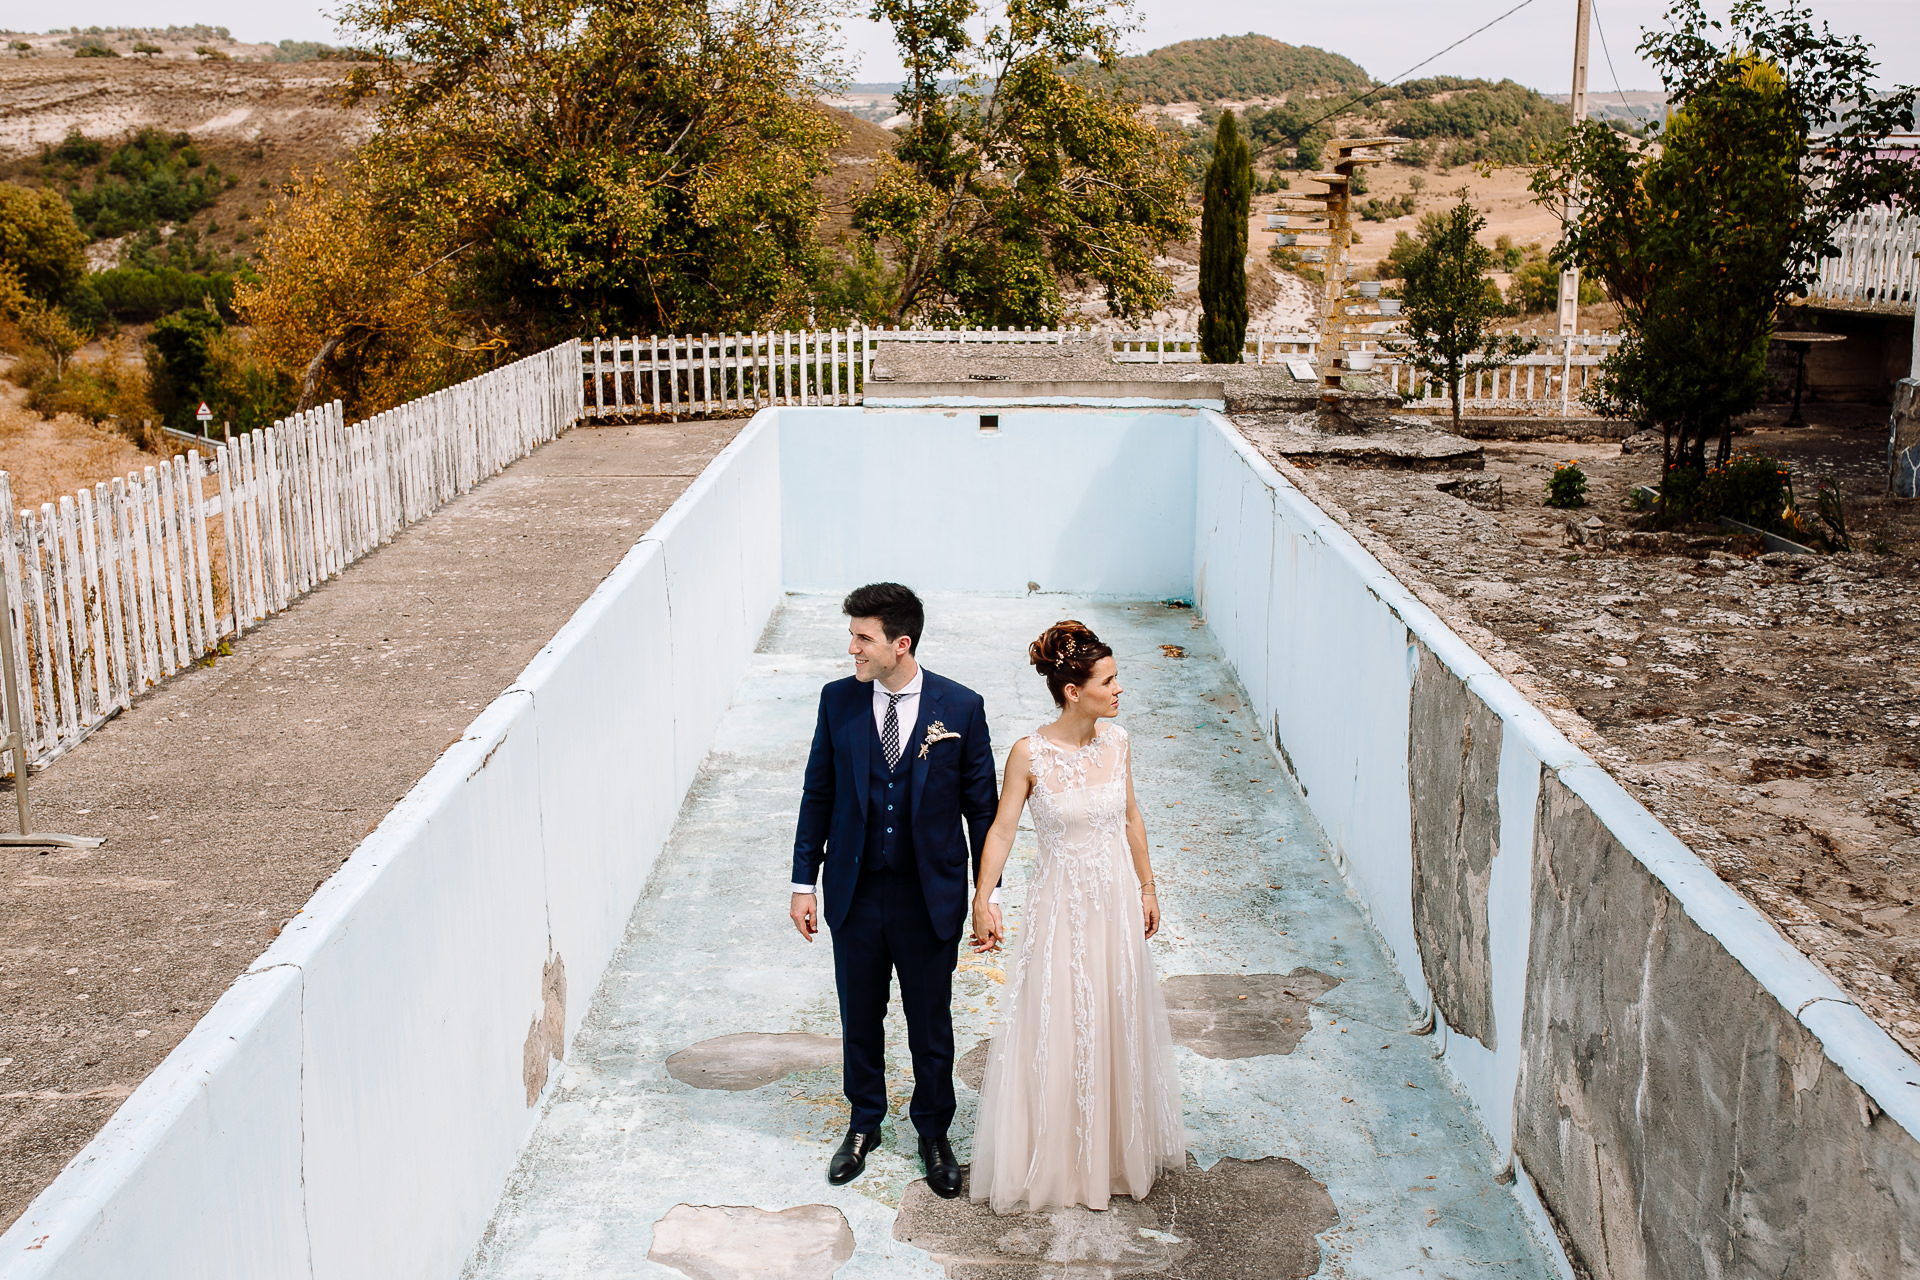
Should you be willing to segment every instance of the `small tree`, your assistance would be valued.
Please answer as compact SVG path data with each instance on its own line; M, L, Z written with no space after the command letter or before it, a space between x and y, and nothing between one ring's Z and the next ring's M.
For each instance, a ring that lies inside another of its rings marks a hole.
M1840 221L1873 204L1915 202L1920 172L1882 144L1886 135L1913 128L1916 91L1909 86L1878 93L1869 46L1813 25L1811 10L1789 3L1775 12L1761 0L1736 0L1725 20L1709 19L1699 0L1679 0L1667 11L1665 30L1648 29L1639 51L1658 68L1676 110L1655 148L1642 148L1595 120L1579 125L1548 153L1532 184L1537 199L1557 207L1569 188L1582 197L1553 258L1598 278L1623 312L1625 340L1605 364L1600 391L1605 408L1663 430L1666 467L1705 468L1707 441L1717 438L1716 461L1729 460L1732 419L1756 406L1767 385L1765 361L1775 313L1814 280Z
M1466 377L1501 367L1536 349L1536 342L1515 335L1493 336L1489 323L1503 312L1504 302L1487 274L1493 263L1493 253L1477 238L1487 221L1463 196L1458 205L1443 214L1423 219L1421 234L1404 263L1404 329L1391 348L1405 354L1410 364L1431 377L1443 380L1448 389L1455 431L1461 423L1461 390Z
M1245 265L1252 180L1250 153L1238 130L1233 111L1222 111L1205 182L1201 233L1199 291L1201 300L1200 347L1207 363L1240 363L1243 357L1244 341L1249 319Z

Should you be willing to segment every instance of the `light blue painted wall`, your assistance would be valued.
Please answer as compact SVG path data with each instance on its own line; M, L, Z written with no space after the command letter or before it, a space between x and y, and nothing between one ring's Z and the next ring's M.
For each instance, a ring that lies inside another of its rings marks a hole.
M898 580L923 591L1024 592L1031 581L1048 590L1131 598L1187 597L1192 591L1196 416L1166 412L1000 409L998 434L982 434L976 411L820 409L776 409L780 440L784 586L793 591L838 591L869 581Z

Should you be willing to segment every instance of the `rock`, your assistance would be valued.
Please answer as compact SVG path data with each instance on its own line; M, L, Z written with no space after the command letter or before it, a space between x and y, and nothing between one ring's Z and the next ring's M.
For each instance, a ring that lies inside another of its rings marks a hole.
M676 1052L665 1061L668 1072L677 1080L697 1088L739 1091L760 1087L794 1073L839 1065L843 1057L839 1038L806 1033L739 1033L706 1040Z
M1448 493L1478 508L1497 511L1504 509L1504 496L1503 479L1498 475L1464 477L1437 483L1435 487L1442 492Z
M656 1223L648 1259L681 1271L693 1280L828 1280L854 1255L855 1238L842 1212L828 1205L812 1204L775 1212L748 1206L692 1206L679 1203Z

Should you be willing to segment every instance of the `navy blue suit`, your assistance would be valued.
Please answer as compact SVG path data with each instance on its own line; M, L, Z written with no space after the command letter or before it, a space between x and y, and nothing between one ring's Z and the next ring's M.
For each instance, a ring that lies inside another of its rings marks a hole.
M901 756L889 769L875 724L872 685L851 677L825 685L806 773L794 847L792 883L823 883L822 916L832 933L843 1034L844 1084L856 1132L876 1131L887 1112L884 1071L884 1022L892 976L898 974L916 1080L909 1114L922 1136L944 1136L954 1114L951 980L981 853L997 806L992 753L982 698L963 686L924 670L917 722L901 726ZM934 722L957 737L924 744Z

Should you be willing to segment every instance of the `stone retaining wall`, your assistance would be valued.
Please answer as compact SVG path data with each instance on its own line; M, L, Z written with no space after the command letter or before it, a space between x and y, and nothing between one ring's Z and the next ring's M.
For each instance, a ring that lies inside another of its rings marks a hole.
M1573 1272L1610 1280L1647 1277L1914 1276L1920 1260L1920 1067L1762 917L1223 422L1201 432L1195 554L1197 599L1416 999L1429 1002L1437 1045L1511 1165L1521 1197L1562 1245Z

